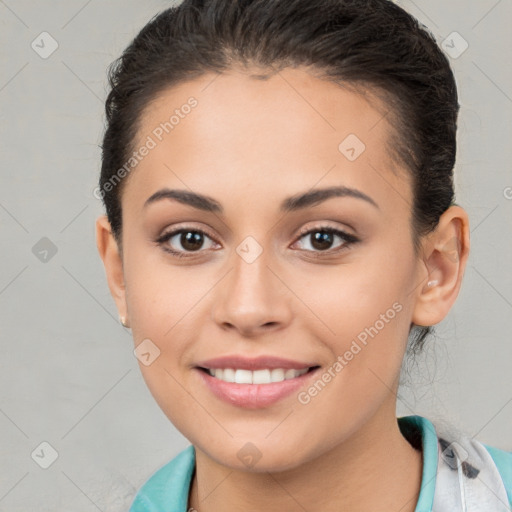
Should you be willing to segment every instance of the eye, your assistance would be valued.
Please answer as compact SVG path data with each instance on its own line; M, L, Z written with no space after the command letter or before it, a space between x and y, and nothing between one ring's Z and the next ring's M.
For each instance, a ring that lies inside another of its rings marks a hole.
M190 256L186 253L202 252L200 250L205 248L205 238L209 240L215 245L216 244L208 234L204 231L196 228L188 227L182 227L163 234L155 241L161 245L164 250L180 258ZM181 249L172 248L181 245ZM211 246L206 248L212 248Z
M330 254L334 253L338 253L347 249L352 245L358 242L358 238L341 230L328 226L320 226L305 230L301 230L301 235L300 239L305 238L309 243L310 249L306 247L307 251L316 253L321 252ZM332 246L336 238L340 239L342 243L337 247L332 250Z
M202 249L213 249L217 244L208 233L200 229L192 227L181 227L163 234L155 241L167 252L178 258L189 257L193 257L195 253L203 252ZM298 240L305 239L309 242L304 250L315 253L325 253L328 255L336 254L348 249L352 245L358 242L358 238L341 230L328 226L320 226L305 230L301 230L301 236ZM336 238L340 239L341 244L333 249L332 246ZM324 254L316 254L321 257ZM206 243L209 239L210 243ZM311 248L307 248L308 244Z

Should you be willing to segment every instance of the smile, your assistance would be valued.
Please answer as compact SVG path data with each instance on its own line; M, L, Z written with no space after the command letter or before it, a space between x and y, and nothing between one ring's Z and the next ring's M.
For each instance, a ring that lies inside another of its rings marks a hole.
M309 368L299 369L301 370L279 368L269 369L262 369L253 371L244 369L220 368L214 369L206 369L211 376L228 383L245 384L268 384L281 382L285 380L293 379L301 376L308 372Z
M223 401L237 407L252 409L264 408L274 405L292 394L297 392L311 380L318 372L320 366L315 366L298 369L288 368L261 368L254 370L235 368L214 368L196 367L195 370L201 381L212 394Z

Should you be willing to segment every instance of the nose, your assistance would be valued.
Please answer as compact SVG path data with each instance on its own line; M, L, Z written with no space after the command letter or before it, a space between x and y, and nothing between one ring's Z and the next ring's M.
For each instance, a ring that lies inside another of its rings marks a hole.
M291 301L293 294L274 268L265 249L254 261L246 260L237 253L233 254L233 264L228 273L217 288L217 293L213 301L212 318L222 329L236 331L244 337L255 337L263 333L282 329L290 323L292 315Z

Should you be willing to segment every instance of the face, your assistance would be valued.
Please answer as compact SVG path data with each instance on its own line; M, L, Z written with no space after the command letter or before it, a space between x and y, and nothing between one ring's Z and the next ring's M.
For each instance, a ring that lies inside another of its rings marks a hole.
M136 147L152 146L129 176L122 194L124 300L135 343L146 356L140 367L151 393L173 424L199 449L218 462L234 468L244 468L244 453L261 458L254 471L291 468L375 428L385 418L395 418L395 391L409 331L419 277L410 230L412 193L408 174L389 159L387 145L391 132L384 106L334 84L322 81L299 69L287 69L265 81L234 71L220 76L208 75L166 91L149 105L143 116ZM338 193L310 195L316 191L338 187ZM171 128L161 128L174 112ZM247 378L262 384L248 384Z

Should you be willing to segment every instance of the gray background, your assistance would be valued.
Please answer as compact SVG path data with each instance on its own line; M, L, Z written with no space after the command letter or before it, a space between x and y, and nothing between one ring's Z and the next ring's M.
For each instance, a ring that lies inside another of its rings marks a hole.
M99 172L107 67L152 16L171 4L160 0L74 0L45 2L0 0L0 94L1 138L0 234L2 242L0 273L1 352L0 363L0 511L126 511L137 489L151 474L188 444L158 408L140 375L130 333L120 326L95 243L94 223L103 206L92 194ZM465 52L451 60L458 82L461 108L456 174L457 200L470 214L472 251L458 303L442 323L398 396L398 415L421 414L435 421L444 419L485 443L512 451L511 329L512 325L512 195L511 148L512 76L510 64L512 5L508 0L404 1L398 2L430 28L440 43L455 30L470 44ZM30 46L46 30L60 46L45 60ZM39 465L51 462L51 450L40 443L48 442L59 456L46 470ZM460 41L451 44L460 51Z

